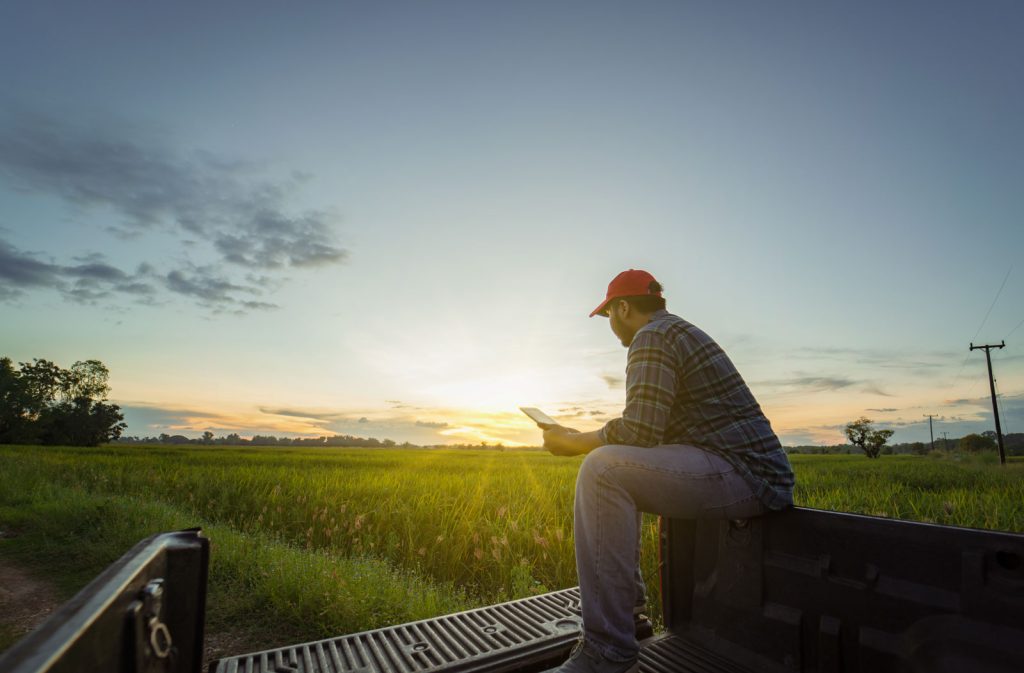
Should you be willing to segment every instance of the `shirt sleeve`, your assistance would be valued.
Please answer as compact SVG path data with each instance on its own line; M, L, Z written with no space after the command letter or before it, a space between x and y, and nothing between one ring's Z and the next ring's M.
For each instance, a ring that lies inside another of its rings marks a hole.
M599 438L606 444L618 444L648 447L661 443L667 426L676 390L676 369L672 353L663 334L653 330L640 330L631 343L627 359L626 378L626 404L621 418L610 420L599 432Z

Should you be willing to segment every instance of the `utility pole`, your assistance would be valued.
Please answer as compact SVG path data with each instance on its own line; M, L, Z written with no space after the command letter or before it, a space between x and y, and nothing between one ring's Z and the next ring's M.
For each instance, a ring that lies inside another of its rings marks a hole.
M1005 464L1005 456L996 395L992 370L990 355L990 349L995 348L1001 349L1005 347L1004 339L999 345L988 345L974 346L972 342L970 345L970 351L976 350L985 350L990 382L990 387L996 430L998 446L1001 464Z
M944 431L943 433L942 431L943 439L943 447L945 451L948 451L948 433Z
M934 436L933 432L932 419L936 416L933 414L925 414L929 419L929 427L931 443L931 450L933 451L935 450L934 441Z

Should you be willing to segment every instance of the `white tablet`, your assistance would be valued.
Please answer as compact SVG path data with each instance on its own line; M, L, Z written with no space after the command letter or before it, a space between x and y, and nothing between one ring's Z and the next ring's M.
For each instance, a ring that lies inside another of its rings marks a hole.
M536 407L520 407L521 411L527 415L539 425L552 425L556 426L560 424Z

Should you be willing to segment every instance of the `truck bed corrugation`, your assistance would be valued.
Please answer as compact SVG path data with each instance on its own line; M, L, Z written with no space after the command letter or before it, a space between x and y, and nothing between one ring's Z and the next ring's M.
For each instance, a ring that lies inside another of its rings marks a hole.
M441 617L303 644L226 658L211 663L210 671L214 673L414 673L439 671L454 672L544 670L565 658L581 633L578 587Z
M640 655L640 673L753 673L715 652L702 647L693 641L677 635L667 635L644 643Z

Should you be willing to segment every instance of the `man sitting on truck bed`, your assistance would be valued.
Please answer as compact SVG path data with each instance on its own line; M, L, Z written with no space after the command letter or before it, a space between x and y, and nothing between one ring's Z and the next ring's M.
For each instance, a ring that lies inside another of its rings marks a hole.
M639 569L641 511L677 518L747 518L791 506L794 476L786 454L753 395L722 348L698 327L666 311L661 286L649 272L629 269L610 282L606 297L590 315L608 316L612 331L628 350L626 370L626 403L622 415L598 430L584 433L561 426L545 426L544 446L555 455L587 455L581 465L576 486L574 513L575 546L585 635L559 673L625 673L638 670L638 646L635 636L634 613L646 604L646 592Z

